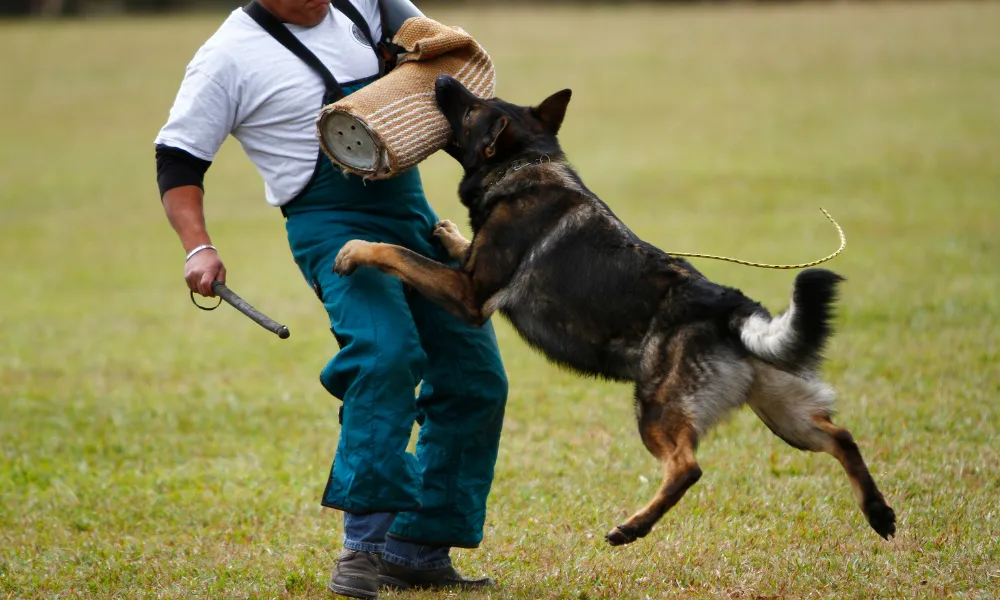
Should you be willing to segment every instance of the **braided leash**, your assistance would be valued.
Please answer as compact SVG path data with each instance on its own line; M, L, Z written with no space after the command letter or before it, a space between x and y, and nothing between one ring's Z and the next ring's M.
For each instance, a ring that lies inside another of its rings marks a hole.
M811 262L798 264L786 265L780 265L747 261L728 257L694 253L667 252L673 256L710 259L730 262L742 265L754 267L774 269L800 269L814 266L828 261L834 258L842 252L846 246L846 237L841 227L825 209L819 208L827 218L836 228L840 237L840 247L833 253L823 258Z

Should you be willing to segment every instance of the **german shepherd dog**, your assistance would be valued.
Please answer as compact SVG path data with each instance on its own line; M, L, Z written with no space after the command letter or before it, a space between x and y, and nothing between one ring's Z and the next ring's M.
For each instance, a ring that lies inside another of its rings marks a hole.
M635 404L641 440L662 465L663 482L649 503L605 536L610 545L626 544L644 536L703 474L694 455L699 440L728 411L746 403L774 434L797 449L827 452L843 465L868 524L884 539L895 534L895 514L877 487L849 430L832 423L834 391L818 377L824 345L831 333L832 311L841 277L825 269L804 270L796 277L790 307L777 317L738 290L713 283L688 263L638 238L584 183L568 162L556 139L572 92L563 89L532 108L476 97L453 78L443 75L435 81L436 100L453 133L447 151L465 167L458 193L469 214L474 236L470 243L449 220L440 222L433 232L460 266L452 268L398 246L354 240L345 245L336 258L334 272L346 277L360 267L373 267L389 273L469 323L479 325L499 310L530 345L542 351L551 361L587 375L635 383Z

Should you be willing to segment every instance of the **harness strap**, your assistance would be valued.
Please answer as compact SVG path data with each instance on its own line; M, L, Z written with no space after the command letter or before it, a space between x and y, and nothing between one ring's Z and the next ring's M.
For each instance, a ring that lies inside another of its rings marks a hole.
M324 100L327 103L335 101L344 97L343 89L329 70L303 43L288 30L280 20L257 1L253 0L243 8L244 12L263 28L268 34L302 61L321 77L326 89ZM381 74L384 64L383 58L377 50L369 26L358 10L347 0L332 0L331 4L351 20L366 37L379 62L379 74Z

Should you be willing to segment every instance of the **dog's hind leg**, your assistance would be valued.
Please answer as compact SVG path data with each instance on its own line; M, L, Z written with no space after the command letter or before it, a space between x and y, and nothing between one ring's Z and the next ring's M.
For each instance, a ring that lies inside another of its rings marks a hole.
M896 528L896 517L894 511L887 503L876 485L852 435L847 429L836 425L827 417L820 415L813 418L816 423L829 437L822 449L836 458L842 465L850 480L860 507L871 527L881 536L886 539L895 534Z
M703 332L691 330L678 334L662 348L654 341L644 351L642 374L636 386L636 400L640 433L645 447L662 463L663 481L653 498L640 510L607 534L606 539L612 545L626 544L647 535L658 520L678 502L703 473L694 456L699 436L707 432L727 411L744 404L752 378L752 370L740 357L723 349L706 350Z
M885 540L896 533L896 517L876 485L852 435L847 429L834 424L831 419L834 394L831 388L818 380L799 377L758 361L753 361L756 376L748 403L757 416L779 437L794 447L803 450L828 453L840 462L849 478L859 505L871 527Z
M613 546L630 543L647 535L658 520L682 498L688 489L700 479L702 471L696 461L695 454L697 435L689 418L681 411L679 402L667 402L659 403L639 401L639 424L642 440L649 451L660 461L663 471L663 481L652 500L627 520L610 531L605 538Z

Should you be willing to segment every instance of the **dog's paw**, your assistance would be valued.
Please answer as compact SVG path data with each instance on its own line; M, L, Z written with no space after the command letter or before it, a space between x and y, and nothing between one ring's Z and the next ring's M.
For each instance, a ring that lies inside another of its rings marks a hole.
M605 538L608 543L613 546L618 546L628 544L634 542L640 536L637 536L635 531L632 527L623 524L616 527L606 534Z
M442 220L436 224L433 230L433 235L437 237L450 237L455 236L462 237L459 229L456 224L455 224L449 220Z
M462 235L458 227L452 221L444 220L437 223L432 233L437 237L450 256L454 259L461 260L470 246L470 242Z
M871 527L883 538L887 540L895 535L896 531L896 516L894 510L883 501L872 501L865 506L863 511Z
M360 240L352 240L345 244L336 257L333 269L333 272L341 276L350 276L357 268L363 264L363 257L371 243Z

